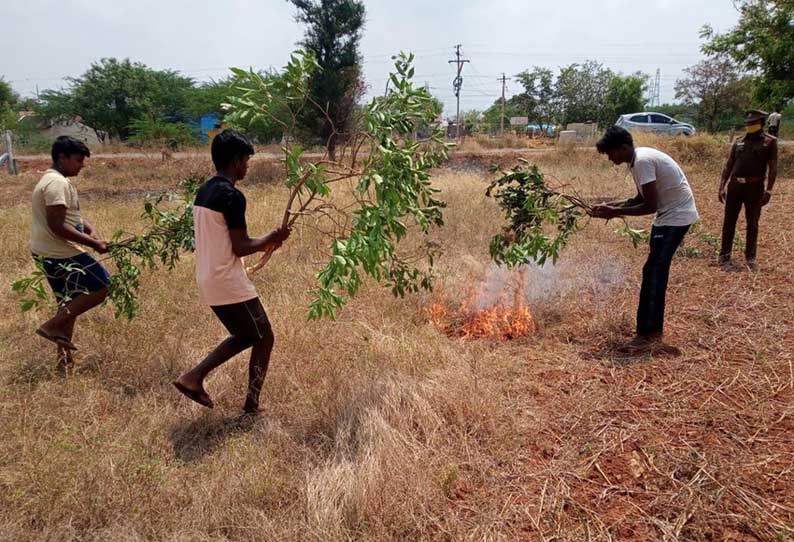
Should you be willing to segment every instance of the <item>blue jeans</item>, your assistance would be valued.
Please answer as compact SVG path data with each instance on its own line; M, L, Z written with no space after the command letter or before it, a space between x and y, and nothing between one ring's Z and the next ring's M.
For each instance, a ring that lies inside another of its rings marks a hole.
M663 330L666 293L671 263L674 255L681 243L690 226L652 226L650 238L650 250L648 258L643 268L642 283L638 308L636 334L642 336L661 334Z

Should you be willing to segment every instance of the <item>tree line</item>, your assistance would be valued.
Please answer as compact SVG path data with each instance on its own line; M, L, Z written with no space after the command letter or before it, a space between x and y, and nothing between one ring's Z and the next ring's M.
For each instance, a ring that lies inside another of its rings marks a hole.
M200 83L173 70L156 70L138 62L108 58L95 63L81 76L69 79L65 89L43 91L37 100L21 100L0 77L0 127L24 132L25 126L18 123L18 110L34 110L38 120L52 121L78 117L86 124L114 138L126 141L170 140L184 143L196 138L193 126L197 117L209 113L225 116L224 104L234 95L239 73L221 80ZM654 110L687 120L709 131L724 130L741 123L742 111L750 107L786 108L794 98L794 3L789 0L738 0L734 3L741 15L735 28L721 34L704 25L701 34L706 59L686 69L674 87L677 103L655 106ZM365 21L365 8L361 0L289 0L296 8L296 19L307 28L299 46L314 56L319 67L310 80L310 98L317 106L301 112L290 136L303 141L325 145L332 151L361 115L361 101L367 88L361 72L362 57L359 48ZM591 121L603 126L613 123L620 115L646 109L650 76L639 72L626 75L614 72L593 59L554 70L534 66L515 75L522 90L502 103L501 98L484 111L470 111L465 115L467 128L484 131L508 123L510 117L528 117L531 123L546 126ZM280 139L285 134L278 121L257 119L240 126L261 143ZM277 81L285 75L276 71L258 73L267 81Z

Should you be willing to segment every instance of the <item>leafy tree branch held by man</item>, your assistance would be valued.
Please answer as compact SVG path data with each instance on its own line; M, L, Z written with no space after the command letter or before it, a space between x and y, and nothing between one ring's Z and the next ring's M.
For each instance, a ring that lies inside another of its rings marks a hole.
M432 186L429 172L447 156L448 146L440 129L432 130L427 137L415 137L437 117L437 105L427 90L413 84L413 56L402 53L394 58L395 66L390 78L392 84L385 96L373 98L363 109L361 124L345 138L332 158L329 148L319 160L306 160L301 145L292 142L284 147L285 183L289 196L282 222L283 227L298 227L308 222L329 239L328 263L317 274L319 284L308 315L312 318L332 317L360 288L366 275L386 285L398 296L431 286L434 249L428 242L412 247L407 242L412 234L424 236L435 226L443 225L443 202L437 198L438 189ZM286 133L292 133L305 109L324 110L311 95L312 75L319 67L311 53L300 51L294 54L278 79L268 79L253 71L234 70L238 78L235 95L230 97L228 121L235 124L256 119L269 119L282 125ZM252 272L267 263L270 254L266 253ZM354 203L337 199L340 193L349 195Z

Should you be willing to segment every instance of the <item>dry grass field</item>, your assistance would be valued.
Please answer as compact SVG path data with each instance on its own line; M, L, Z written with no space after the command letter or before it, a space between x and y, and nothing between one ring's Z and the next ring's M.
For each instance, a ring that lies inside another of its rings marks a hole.
M523 291L538 328L530 336L510 341L449 339L428 321L426 307L441 297L464 296L483 281L508 284L512 278L488 264L487 240L498 228L499 212L484 196L487 160L511 161L513 157L454 156L435 178L448 204L446 227L433 235L442 248L437 293L396 299L372 283L333 321L307 322L306 315L318 262L312 230L298 230L255 280L276 333L276 345L263 395L264 416L252 423L239 419L248 361L237 358L212 375L206 386L218 405L210 412L178 395L169 383L224 336L221 324L197 301L190 255L171 273L147 273L142 283L140 318L116 322L107 306L89 313L77 324L77 370L65 377L54 371L54 350L32 333L46 313L19 313L9 282L32 269L27 247L30 190L47 163L26 163L27 172L17 178L0 177L0 442L0 538L4 541L218 541L291 540L776 541L794 541L794 222L794 152L781 156L782 177L762 220L758 273L713 268L712 235L718 235L722 216L715 189L725 150L706 138L657 142L682 162L696 193L703 224L686 240L689 252L674 261L668 297L667 332L680 355L621 358L614 347L631 336L645 246L637 249L601 221L593 221L574 240L556 265L528 269ZM85 212L105 235L120 227L135 230L145 193L171 188L187 172L208 172L209 161L95 159L77 181ZM634 188L625 170L587 149L528 154L547 173L589 195L629 196ZM257 234L277 224L287 192L276 184L278 166L258 160L246 185L250 229Z

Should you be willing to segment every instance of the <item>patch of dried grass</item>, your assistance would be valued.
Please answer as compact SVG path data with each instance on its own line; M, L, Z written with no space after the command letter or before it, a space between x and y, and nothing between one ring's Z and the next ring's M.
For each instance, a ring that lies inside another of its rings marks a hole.
M631 333L643 254L596 221L578 235L563 258L570 266L547 307L539 309L540 333L515 343L491 344L450 340L421 318L422 297L396 299L369 283L336 322L304 322L315 266L310 248L324 243L309 230L298 231L255 280L275 327L276 349L264 393L265 419L249 425L236 419L246 376L246 363L236 359L213 375L207 386L220 406L210 413L188 403L172 391L169 380L212 348L225 331L196 300L190 256L171 274L145 274L142 317L132 323L114 322L106 308L91 312L78 323L79 369L65 380L52 371L52 352L30 333L43 314L19 314L8 288L0 289L0 431L0 533L8 540L396 540L401 539L562 540L773 540L792 536L794 484L791 406L794 402L791 239L790 178L785 178L763 217L761 274L725 274L700 259L675 259L668 298L668 339L683 349L680 357L625 359L613 347ZM445 250L439 261L440 281L450 286L487 263L487 238L498 229L499 212L484 195L486 178L479 170L441 172L436 180L449 204L446 228L432 236ZM532 156L546 172L587 195L628 195L633 189L632 181L591 150L563 156L553 152ZM9 202L0 216L1 284L32 268L26 248L28 213L26 202ZM140 211L140 195L129 199L87 198L83 209L105 233L121 225L134 230ZM250 229L256 234L277 223L284 201L284 189L266 184L247 187ZM123 161L117 173L87 175L83 189L98 188L113 174L139 189L163 189L185 164L165 166L155 174ZM718 232L722 211L712 194L716 170L686 166L707 231ZM605 261L627 271L603 292Z

